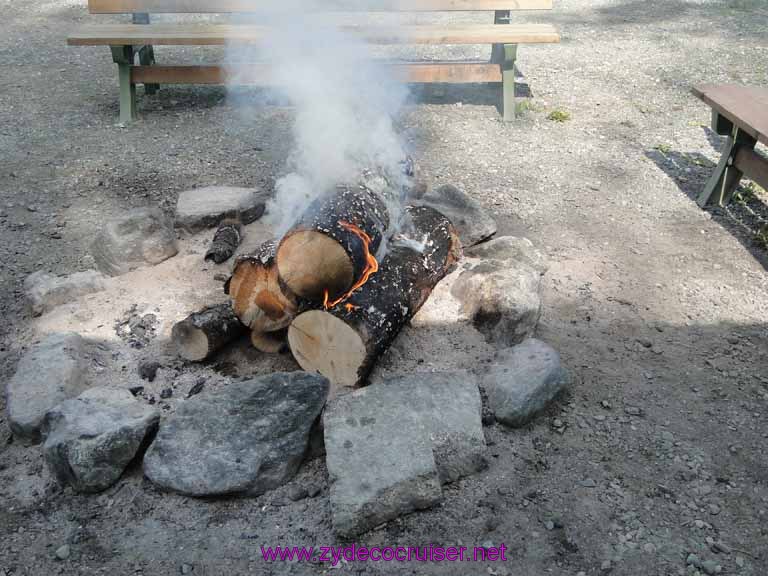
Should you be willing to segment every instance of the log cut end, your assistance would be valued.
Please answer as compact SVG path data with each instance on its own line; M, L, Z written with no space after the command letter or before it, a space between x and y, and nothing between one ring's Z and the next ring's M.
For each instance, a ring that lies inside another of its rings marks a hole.
M254 348L262 352L270 354L276 354L285 350L287 345L286 336L286 330L279 330L281 331L269 332L261 332L253 331L251 334L251 342Z
M326 289L332 298L343 294L354 282L354 268L352 260L340 243L331 237L315 230L299 230L289 234L281 241L277 254L279 276L292 292L303 298L321 301Z
M360 334L343 320L323 310L313 310L304 313L295 318L288 331L288 339L291 350L296 360L303 369L309 372L318 372L328 378L335 387L355 387L360 379L359 370L364 364L368 353L364 341Z
M197 362L204 360L209 354L210 348L208 338L204 332L190 323L179 323L173 327L172 339L176 344L179 355L187 360Z
M256 332L269 332L286 328L297 311L297 304L290 291L283 289L279 280L274 257L275 251L275 243L271 241L262 246L258 253L241 257L236 263L228 288L234 311L243 323Z

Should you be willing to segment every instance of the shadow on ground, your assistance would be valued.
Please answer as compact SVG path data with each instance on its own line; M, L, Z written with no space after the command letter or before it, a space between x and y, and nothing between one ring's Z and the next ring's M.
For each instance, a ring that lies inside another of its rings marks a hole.
M743 179L729 204L722 207L712 206L707 208L713 219L740 242L764 268L768 269L768 193L747 179ZM699 152L680 152L661 146L645 152L645 156L652 161L673 180L680 190L695 202L716 166L711 160ZM719 152L725 140L705 126L705 134L711 146Z

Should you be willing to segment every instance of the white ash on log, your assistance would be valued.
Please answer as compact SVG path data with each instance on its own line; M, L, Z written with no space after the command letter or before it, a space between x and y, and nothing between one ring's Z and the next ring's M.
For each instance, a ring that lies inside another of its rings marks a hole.
M210 246L204 257L204 261L212 261L218 264L222 263L230 258L240 244L242 239L242 225L238 220L232 219L226 219L220 223L215 233Z
M384 196L361 184L337 186L334 194L318 199L310 205L298 221L284 236L280 242L276 259L280 278L292 292L300 297L314 301L322 301L326 292L332 301L344 296L370 270L371 259L385 238L390 222L390 216Z
M392 241L377 273L345 300L328 309L306 311L296 317L289 328L288 335L289 346L297 362L308 372L319 372L331 380L334 388L358 386L364 381L377 359L389 346L401 329L419 309L429 296L435 285L449 272L460 256L460 243L456 230L446 217L430 207L408 207L407 211L413 226L413 239L406 241Z
M279 280L275 257L277 245L276 240L269 240L260 246L258 250L252 254L240 256L236 259L232 276L225 286L225 292L231 296L234 312L246 326L259 333L269 332L287 328L297 311L298 307L296 299L289 289Z
M209 357L224 346L245 334L246 328L237 317L228 302L206 308L189 316L185 319L175 324L172 330L171 338L181 356L189 361L202 361Z

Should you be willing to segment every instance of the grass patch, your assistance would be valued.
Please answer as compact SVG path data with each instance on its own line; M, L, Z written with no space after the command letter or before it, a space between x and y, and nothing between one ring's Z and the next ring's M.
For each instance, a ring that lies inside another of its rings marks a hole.
M669 154L672 150L672 149L671 145L663 143L655 146L654 148L658 151L665 155Z
M768 225L764 225L760 230L755 233L753 240L756 245L763 249L768 250Z
M563 123L570 120L571 116L569 112L565 110L557 109L551 112L547 115L547 119L556 122Z

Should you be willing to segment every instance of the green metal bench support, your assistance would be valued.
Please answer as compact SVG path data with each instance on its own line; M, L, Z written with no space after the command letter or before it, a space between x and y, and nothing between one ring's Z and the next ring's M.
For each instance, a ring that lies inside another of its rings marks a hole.
M110 46L112 54L113 60L118 66L118 73L120 93L120 122L126 124L136 119L136 88L131 79L131 68L134 62L134 46Z
M502 76L502 97L503 119L506 123L514 120L516 114L515 93L515 63L517 52L517 44L493 44L491 54L491 63L497 63L501 66ZM509 24L511 20L510 10L495 11L494 20L494 24Z
M736 126L729 120L713 110L712 117L712 127L715 132L722 135L727 134L726 142L722 150L720 161L697 199L698 206L703 207L709 204L716 204L721 206L729 202L743 175L742 171L735 164L736 156L743 147L750 151L754 150L757 140Z
M140 48L138 52L139 58L140 65L151 65L155 64L154 50L152 45L145 45ZM132 16L132 24L150 24L150 15L147 13L134 13ZM155 94L160 88L159 84L145 84L145 93L149 95Z

